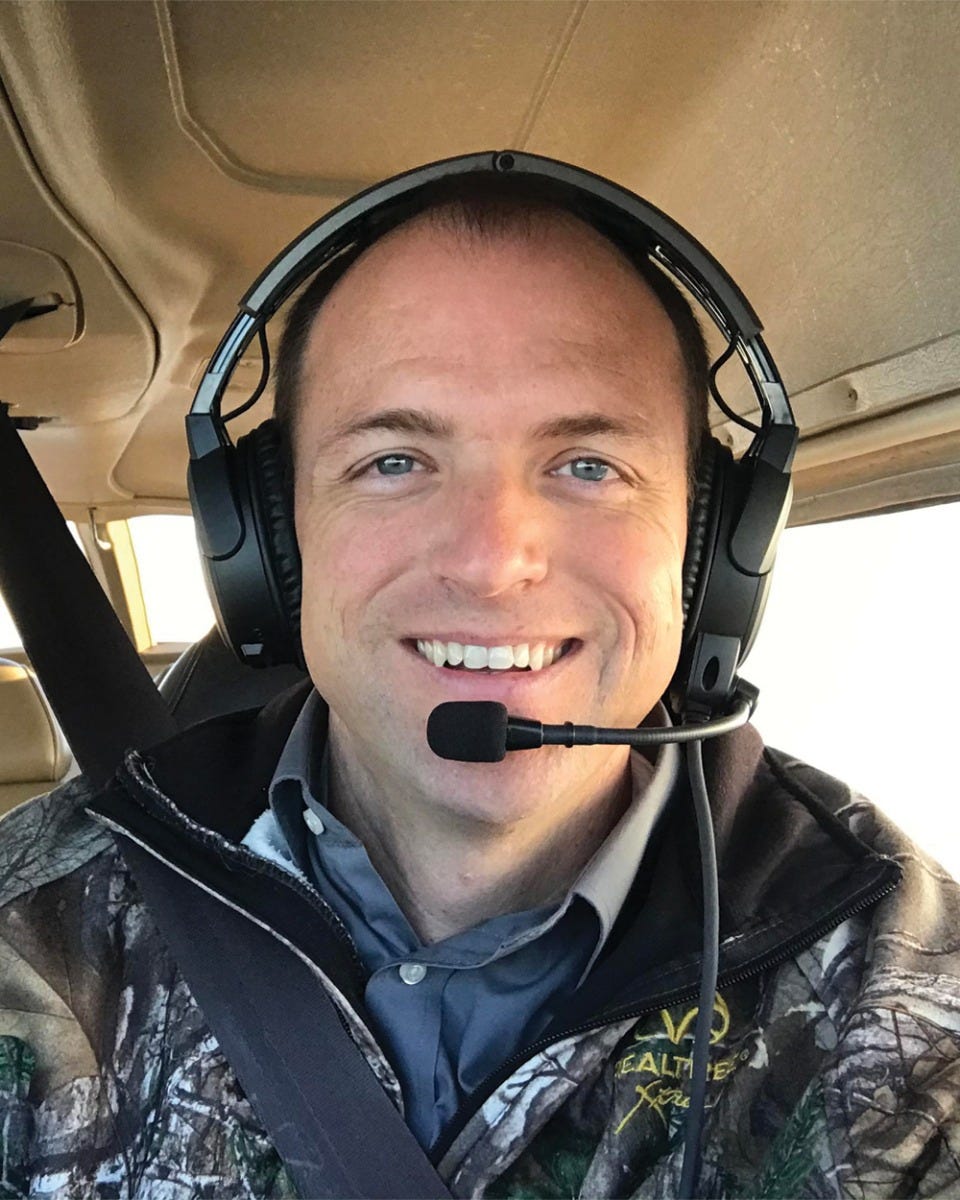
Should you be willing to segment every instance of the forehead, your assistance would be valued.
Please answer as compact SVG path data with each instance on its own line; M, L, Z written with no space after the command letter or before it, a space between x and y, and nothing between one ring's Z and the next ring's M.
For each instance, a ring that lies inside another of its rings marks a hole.
M652 290L616 249L591 228L561 212L521 231L507 229L481 237L420 219L390 233L365 252L332 291L318 314L308 339L301 378L303 407L342 407L348 398L378 391L388 380L419 376L472 378L482 388L484 377L539 374L543 377L593 378L602 389L645 384L678 399L683 389L680 356L674 329Z

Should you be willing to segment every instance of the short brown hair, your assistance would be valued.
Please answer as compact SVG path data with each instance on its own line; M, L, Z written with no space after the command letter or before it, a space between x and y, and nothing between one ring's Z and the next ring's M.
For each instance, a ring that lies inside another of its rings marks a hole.
M495 177L472 182L469 192L462 181L450 196L442 195L408 220L426 220L437 229L482 242L491 242L506 236L532 236L560 214L583 220L554 199L516 191L508 182ZM598 231L632 267L656 296L674 328L681 357L687 413L687 460L688 494L691 498L702 440L708 429L709 356L703 332L688 300L670 278L641 251L613 239ZM326 298L360 255L359 249L347 253L313 278L294 303L283 329L276 360L274 411L284 450L289 482L292 488L292 437L301 384L303 360L311 328Z

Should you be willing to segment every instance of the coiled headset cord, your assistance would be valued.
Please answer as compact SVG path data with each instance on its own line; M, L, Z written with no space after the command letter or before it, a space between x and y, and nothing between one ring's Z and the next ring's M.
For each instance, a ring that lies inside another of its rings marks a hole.
M679 1193L682 1200L695 1200L695 1188L700 1174L702 1154L701 1140L705 1116L707 1075L718 971L719 943L719 891L715 839L702 761L702 740L693 740L686 744L686 762L697 823L703 898L703 942L700 990L691 1067L691 1080L688 1114L685 1126L683 1154Z

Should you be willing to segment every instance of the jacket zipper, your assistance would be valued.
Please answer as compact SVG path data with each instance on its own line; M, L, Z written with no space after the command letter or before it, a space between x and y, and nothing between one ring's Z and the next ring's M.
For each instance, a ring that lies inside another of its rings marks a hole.
M242 856L237 859L246 870L256 873L262 873L281 885L292 888L330 926L333 933L349 953L354 970L354 981L362 990L365 986L368 976L353 939L335 911L311 885L265 859L258 858L256 865L249 863Z
M573 1036L590 1032L620 1021L638 1019L664 1008L699 998L699 983L659 998L656 1002L645 1002L573 1027L534 1043L513 1055L481 1082L463 1107L455 1115L449 1127L429 1150L429 1157L437 1167L470 1120L500 1085L522 1065L540 1053ZM720 973L717 988L734 986L781 964L803 950L808 948L852 916L872 906L895 890L899 883L898 879L889 880L839 911L825 918L811 929L791 939L750 964L729 973Z
M110 817L89 808L84 811L99 823L122 837L126 837L170 870L181 874L196 886L204 889L207 893L251 922L256 923L254 917L244 906L234 902L214 887L200 882L194 875L178 865L122 824ZM303 891L296 878L267 863L271 870L271 877L284 886L293 885L296 892L311 903L312 907L323 917L321 906L328 907L320 895L315 893L316 904L312 902L311 896ZM322 989L327 992L322 982L326 974L312 956L299 948L294 949L271 924L264 922L262 927L294 953L298 953L316 969L320 976ZM355 1042L353 1033L338 1004L328 994L328 998L346 1037ZM366 1030L373 1045L382 1051L368 1024L357 1012L355 1006L351 1003L352 1014ZM352 948L353 943L344 927L344 934ZM393 1067L387 1060L387 1065L392 1073L397 1075ZM358 963L359 959L354 951L354 957Z
M156 784L145 761L141 759L137 764L144 780L133 778L131 782L152 792L156 800L163 802L160 808L141 806L146 815L179 831L186 839L208 852L214 848L218 855L227 858L247 872L264 876L283 886L290 888L330 927L332 933L348 953L354 970L354 983L363 991L367 978L367 973L351 935L334 910L311 884L242 846L233 844L214 830L199 826L186 817ZM135 832L92 808L86 808L88 815L115 828L117 832L133 836ZM166 859L151 848L151 853L166 863Z

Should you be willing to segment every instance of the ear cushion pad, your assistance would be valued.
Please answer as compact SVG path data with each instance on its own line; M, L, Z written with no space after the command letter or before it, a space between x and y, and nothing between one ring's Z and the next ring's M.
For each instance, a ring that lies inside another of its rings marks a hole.
M301 599L301 559L296 536L283 451L277 424L270 418L252 431L243 441L247 443L247 467L250 492L257 527L265 541L270 563L264 564L272 575L284 619L294 645L299 646Z
M682 612L686 624L702 589L705 562L712 558L716 524L716 489L718 470L718 453L722 448L714 438L706 435L702 440L688 524L687 538L682 573ZM684 636L691 636L688 628Z

